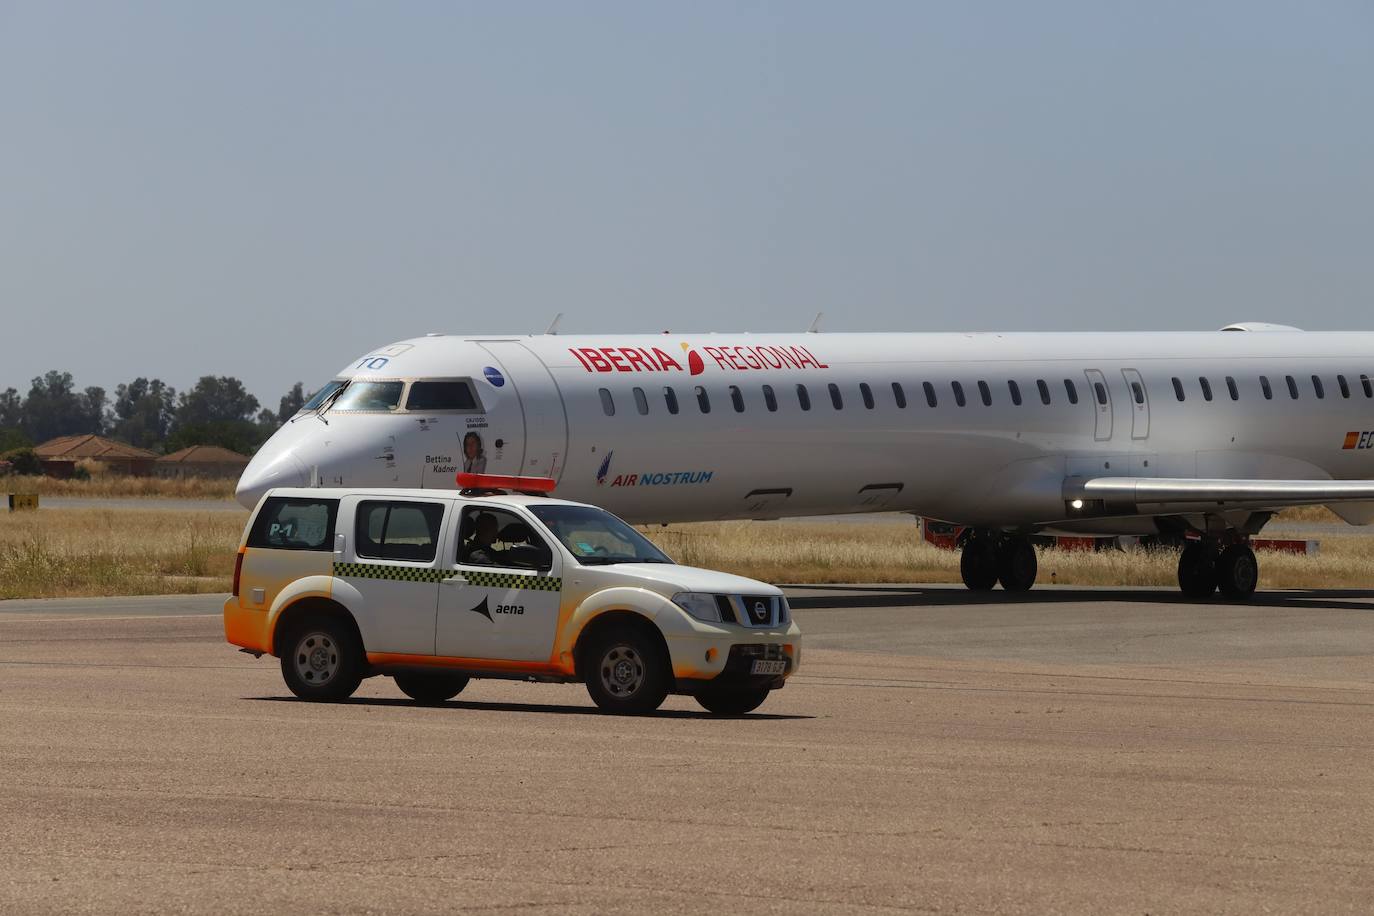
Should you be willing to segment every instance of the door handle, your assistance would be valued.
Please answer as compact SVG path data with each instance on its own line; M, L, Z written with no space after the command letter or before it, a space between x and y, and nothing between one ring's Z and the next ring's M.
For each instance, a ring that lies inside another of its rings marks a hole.
M455 586L468 584L468 580L462 576L452 576L441 580L441 585Z

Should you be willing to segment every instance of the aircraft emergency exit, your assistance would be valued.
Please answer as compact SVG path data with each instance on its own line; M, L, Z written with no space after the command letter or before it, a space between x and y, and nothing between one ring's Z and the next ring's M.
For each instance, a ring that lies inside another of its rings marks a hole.
M382 347L351 362L258 452L238 483L237 498L249 507L270 487L311 485L454 488L458 471L554 478L564 498L598 504L632 522L650 523L902 510L971 527L962 558L963 581L972 589L1028 590L1036 578L1032 533L1155 534L1187 543L1179 562L1180 587L1189 595L1247 597L1255 590L1259 570L1248 542L1280 507L1324 503L1354 525L1374 522L1374 333L1314 333L1277 325L1242 324L1207 333L734 334L483 337L432 334Z

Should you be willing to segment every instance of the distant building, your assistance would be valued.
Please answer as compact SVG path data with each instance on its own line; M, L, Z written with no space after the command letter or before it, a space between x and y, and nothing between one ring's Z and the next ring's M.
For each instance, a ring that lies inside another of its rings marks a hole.
M238 478L249 462L249 457L219 446L202 446L185 448L157 459L155 463L156 476L167 478Z
M60 478L70 478L74 473L78 462L89 460L100 463L113 472L133 476L150 476L158 456L153 452L95 435L60 436L33 448L45 475Z

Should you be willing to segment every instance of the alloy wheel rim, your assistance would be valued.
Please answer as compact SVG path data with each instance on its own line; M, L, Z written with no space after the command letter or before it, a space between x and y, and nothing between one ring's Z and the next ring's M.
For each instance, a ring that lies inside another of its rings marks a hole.
M646 668L643 659L635 649L629 646L618 645L609 649L603 656L600 667L600 678L602 686L610 695L622 699L632 696L642 687L646 677Z

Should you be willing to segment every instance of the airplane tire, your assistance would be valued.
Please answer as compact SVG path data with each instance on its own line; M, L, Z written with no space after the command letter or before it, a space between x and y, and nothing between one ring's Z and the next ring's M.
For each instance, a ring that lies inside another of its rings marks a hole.
M441 673L399 673L393 676L397 687L411 699L422 704L437 704L451 699L460 693L468 684L470 678L460 675L453 675Z
M995 543L990 537L972 537L965 543L961 558L961 575L964 583L970 591L989 591L994 588L998 577L998 554Z
M1004 589L1010 592L1022 592L1030 590L1036 579L1038 568L1036 551L1028 538L1017 537L1006 540L997 550L997 576Z
M1178 568L1178 578L1180 589L1185 596L1199 600L1209 598L1217 588L1216 555L1209 545L1197 541L1186 546L1180 556Z
M1253 551L1247 544L1233 544L1222 551L1216 563L1216 580L1220 591L1224 597L1234 600L1246 600L1254 595L1258 582L1258 563Z

